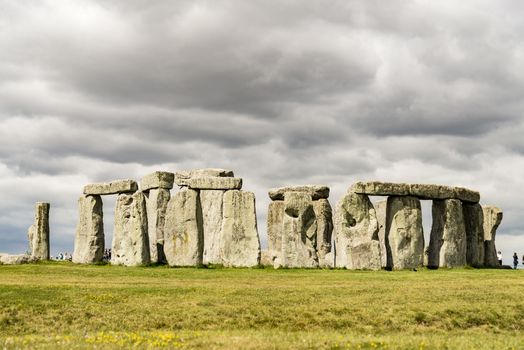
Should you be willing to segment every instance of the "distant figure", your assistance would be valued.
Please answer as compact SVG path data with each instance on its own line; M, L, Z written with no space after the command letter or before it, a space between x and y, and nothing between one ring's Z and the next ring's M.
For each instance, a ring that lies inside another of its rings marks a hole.
M513 261L514 269L517 269L518 263L518 257L516 251L513 256Z
M524 254L522 257L522 263L524 266Z
M500 266L501 265L502 267L502 255L501 251L498 251L497 254L497 258Z

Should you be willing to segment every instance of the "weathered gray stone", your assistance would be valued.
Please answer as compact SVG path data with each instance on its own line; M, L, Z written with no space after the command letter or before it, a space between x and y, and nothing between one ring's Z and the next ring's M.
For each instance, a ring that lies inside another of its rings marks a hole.
M282 249L279 264L284 267L299 268L314 268L319 266L319 263L316 248L317 222L310 194L305 192L286 192L284 196L284 210L282 244Z
M255 199L254 193L235 190L225 191L223 202L223 213L222 238L220 241L220 253L224 266L233 267L251 267L259 265L260 261L260 242L257 227Z
M332 268L334 268L336 265L335 257L335 253L332 251L325 255L324 260L322 263L320 263L323 267Z
M464 217L466 233L466 239L467 243L466 250L466 263L471 266L480 267L484 265L484 229L483 227L484 217L482 208L480 204L463 203Z
M113 233L112 252L111 263L116 265L135 266L149 264L150 260L148 236L147 231L148 227L145 196L142 192L137 192L133 194L120 194L117 199L115 209L114 228Z
M32 263L38 261L38 259L29 255L25 254L18 254L16 255L4 253L0 253L0 266L1 264L10 265L16 265L21 264Z
M381 267L387 267L387 261L388 255L386 249L386 216L387 200L383 200L373 203L376 213L377 223L379 231L378 232L378 236L380 244L381 260Z
M430 239L429 249L428 266L433 268L440 267L460 267L466 265L466 239L465 226L463 214L462 201L455 199L449 199L445 200L434 200L432 210L433 221Z
M147 190L160 188L169 190L173 188L174 174L170 172L157 171L147 175L142 178L140 182L140 187L142 191L147 191Z
M316 252L318 257L319 265L322 267L330 267L325 265L325 257L331 250L331 244L333 227L332 210L330 203L327 199L320 199L312 202L314 211L315 213L317 230L316 235Z
M480 199L480 195L478 192L459 187L453 187L440 185L424 184L387 183L385 182L372 181L370 182L358 182L352 185L348 191L362 194L384 196L412 196L421 199L458 199L465 202L478 203Z
M305 185L303 186L290 186L272 189L269 192L269 197L273 200L284 200L285 193L298 192L305 193L309 194L312 200L327 199L329 196L330 189L326 186L316 185Z
M261 253L260 265L265 266L273 266L274 264L274 257L273 253L268 250L262 250Z
M278 258L280 259L282 247L282 235L284 211L284 201L274 201L270 202L267 216L268 253L272 255L272 261Z
M174 180L177 185L182 186L188 186L188 180L194 177L234 177L233 171L224 169L212 168L206 168L204 169L197 169L186 171L180 171L176 172Z
M200 202L200 197L198 191L185 188L180 191L170 199L168 205L164 233L164 251L167 261L170 266L197 266L202 264L203 260L203 250L204 242L203 235L202 212Z
M380 269L381 265L380 243L378 237L378 226L375 210L367 195L348 192L337 204L335 215L336 267L345 267L349 269L369 269L376 270Z
M94 263L102 261L105 245L105 241L103 219L103 204L100 196L83 195L78 199L79 215L79 220L76 229L74 248L74 252L71 260L75 263L85 264Z
M498 267L499 265L495 243L496 232L503 218L502 210L494 206L482 206L484 219L484 225L483 223L484 233L484 262L485 266L490 267Z
M386 222L386 246L388 267L395 269L410 269L422 266L424 261L424 239L422 221L422 214L420 200L414 197L408 196L391 196L387 199Z
M164 246L164 230L167 207L170 197L170 190L163 188L156 188L148 190L145 194L147 212L148 236L150 255L150 263L162 263L166 262L163 246Z
M192 189L205 190L238 190L242 188L242 178L224 177L193 177L187 180L187 186Z
M50 204L43 202L37 202L35 206L35 217L34 222L28 231L29 246L31 254L31 256L39 260L49 260L50 255L49 226L49 216Z
M101 183L89 184L84 187L83 192L86 195L106 195L124 193L135 193L138 189L138 184L133 180L126 179L124 180L117 180L107 183Z
M222 260L220 254L220 243L222 236L223 210L223 204L224 190L202 190L200 193L200 201L202 209L203 223L203 234L204 240L203 263L206 264L221 264Z

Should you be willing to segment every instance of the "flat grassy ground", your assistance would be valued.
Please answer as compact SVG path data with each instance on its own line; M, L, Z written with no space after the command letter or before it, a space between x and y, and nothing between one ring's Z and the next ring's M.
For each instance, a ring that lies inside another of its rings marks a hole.
M107 349L118 348L153 348L282 349L286 348L307 349L524 349L524 271L504 270L475 270L471 269L382 272L327 270L221 269L175 269L163 267L128 268L113 266L78 266L63 262L51 262L32 265L0 266L0 348L54 349L89 348Z

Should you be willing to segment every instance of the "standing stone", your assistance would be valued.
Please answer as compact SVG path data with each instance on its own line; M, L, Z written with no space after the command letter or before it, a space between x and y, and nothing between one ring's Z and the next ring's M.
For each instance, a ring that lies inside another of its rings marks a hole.
M268 246L268 254L271 256L272 266L275 259L280 259L282 247L282 231L284 212L284 201L280 200L276 201L270 202L267 217L267 224Z
M103 205L101 197L97 195L83 195L78 199L79 215L79 221L76 230L74 248L74 252L72 258L73 263L85 264L96 263L102 261L105 245L105 241L103 219Z
M445 200L434 200L432 210L433 221L430 239L430 249L428 261L428 266L433 268L440 267L460 267L466 265L466 236L462 205L462 201L455 199L449 199Z
M202 209L204 246L203 257L203 264L221 264L222 262L220 254L220 243L222 236L223 206L224 190L202 190L200 193L200 201Z
M422 221L422 214L420 200L414 197L408 197L391 196L387 199L386 220L386 249L388 253L387 261L389 268L400 269L409 269L418 267L423 265L424 259L424 239Z
M145 193L148 229L148 237L151 263L165 263L164 247L164 230L167 207L170 197L170 190L163 188L154 188L146 191Z
M375 209L378 227L379 231L378 232L378 236L380 244L381 260L381 267L386 268L387 264L388 255L386 249L386 214L387 200L381 200L373 204Z
M484 229L483 225L484 221L484 216L482 208L480 204L463 203L464 217L466 233L466 263L471 266L476 267L480 267L484 265Z
M225 191L223 202L223 211L222 238L220 241L220 253L224 266L233 267L251 267L259 265L261 251L257 227L255 199L254 193L235 190Z
M35 208L35 218L34 222L28 231L29 245L32 257L41 260L49 260L50 256L49 227L49 217L50 203L37 202Z
M150 260L148 236L147 230L148 230L145 195L141 192L137 192L133 194L120 194L117 199L115 210L114 228L113 235L111 263L116 265L135 266L149 264Z
M327 255L331 250L331 244L333 227L332 210L330 203L327 199L320 199L312 202L316 220L317 231L316 234L316 252L318 257L319 265L322 267L329 267L331 264L325 260Z
M168 204L164 233L164 251L167 261L170 266L197 266L202 264L203 260L203 236L202 213L199 193L195 190L184 188L171 198Z
M483 206L484 226L484 263L486 267L496 267L500 266L498 261L496 248L495 241L496 231L500 224L503 218L503 214L500 208L492 206Z
M378 226L375 210L367 195L359 194L352 192L348 192L337 204L337 208L335 214L335 219L336 261L337 267L345 267L349 269L367 269L376 270L380 269L381 265L380 243L378 237Z
M319 262L316 250L316 243L317 225L315 213L312 202L311 194L302 192L286 192L284 199L283 236L282 234L282 253L280 261L280 265L284 267L299 268L314 268L319 266Z

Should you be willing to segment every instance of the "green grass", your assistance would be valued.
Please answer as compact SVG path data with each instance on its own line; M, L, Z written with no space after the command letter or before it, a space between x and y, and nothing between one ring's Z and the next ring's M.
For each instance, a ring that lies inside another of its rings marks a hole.
M504 270L475 270L471 269L376 272L333 270L213 269L174 269L163 267L128 268L113 266L78 266L67 263L43 263L34 265L0 266L0 348L44 349L99 348L163 348L272 349L291 348L304 349L524 349L524 271Z

